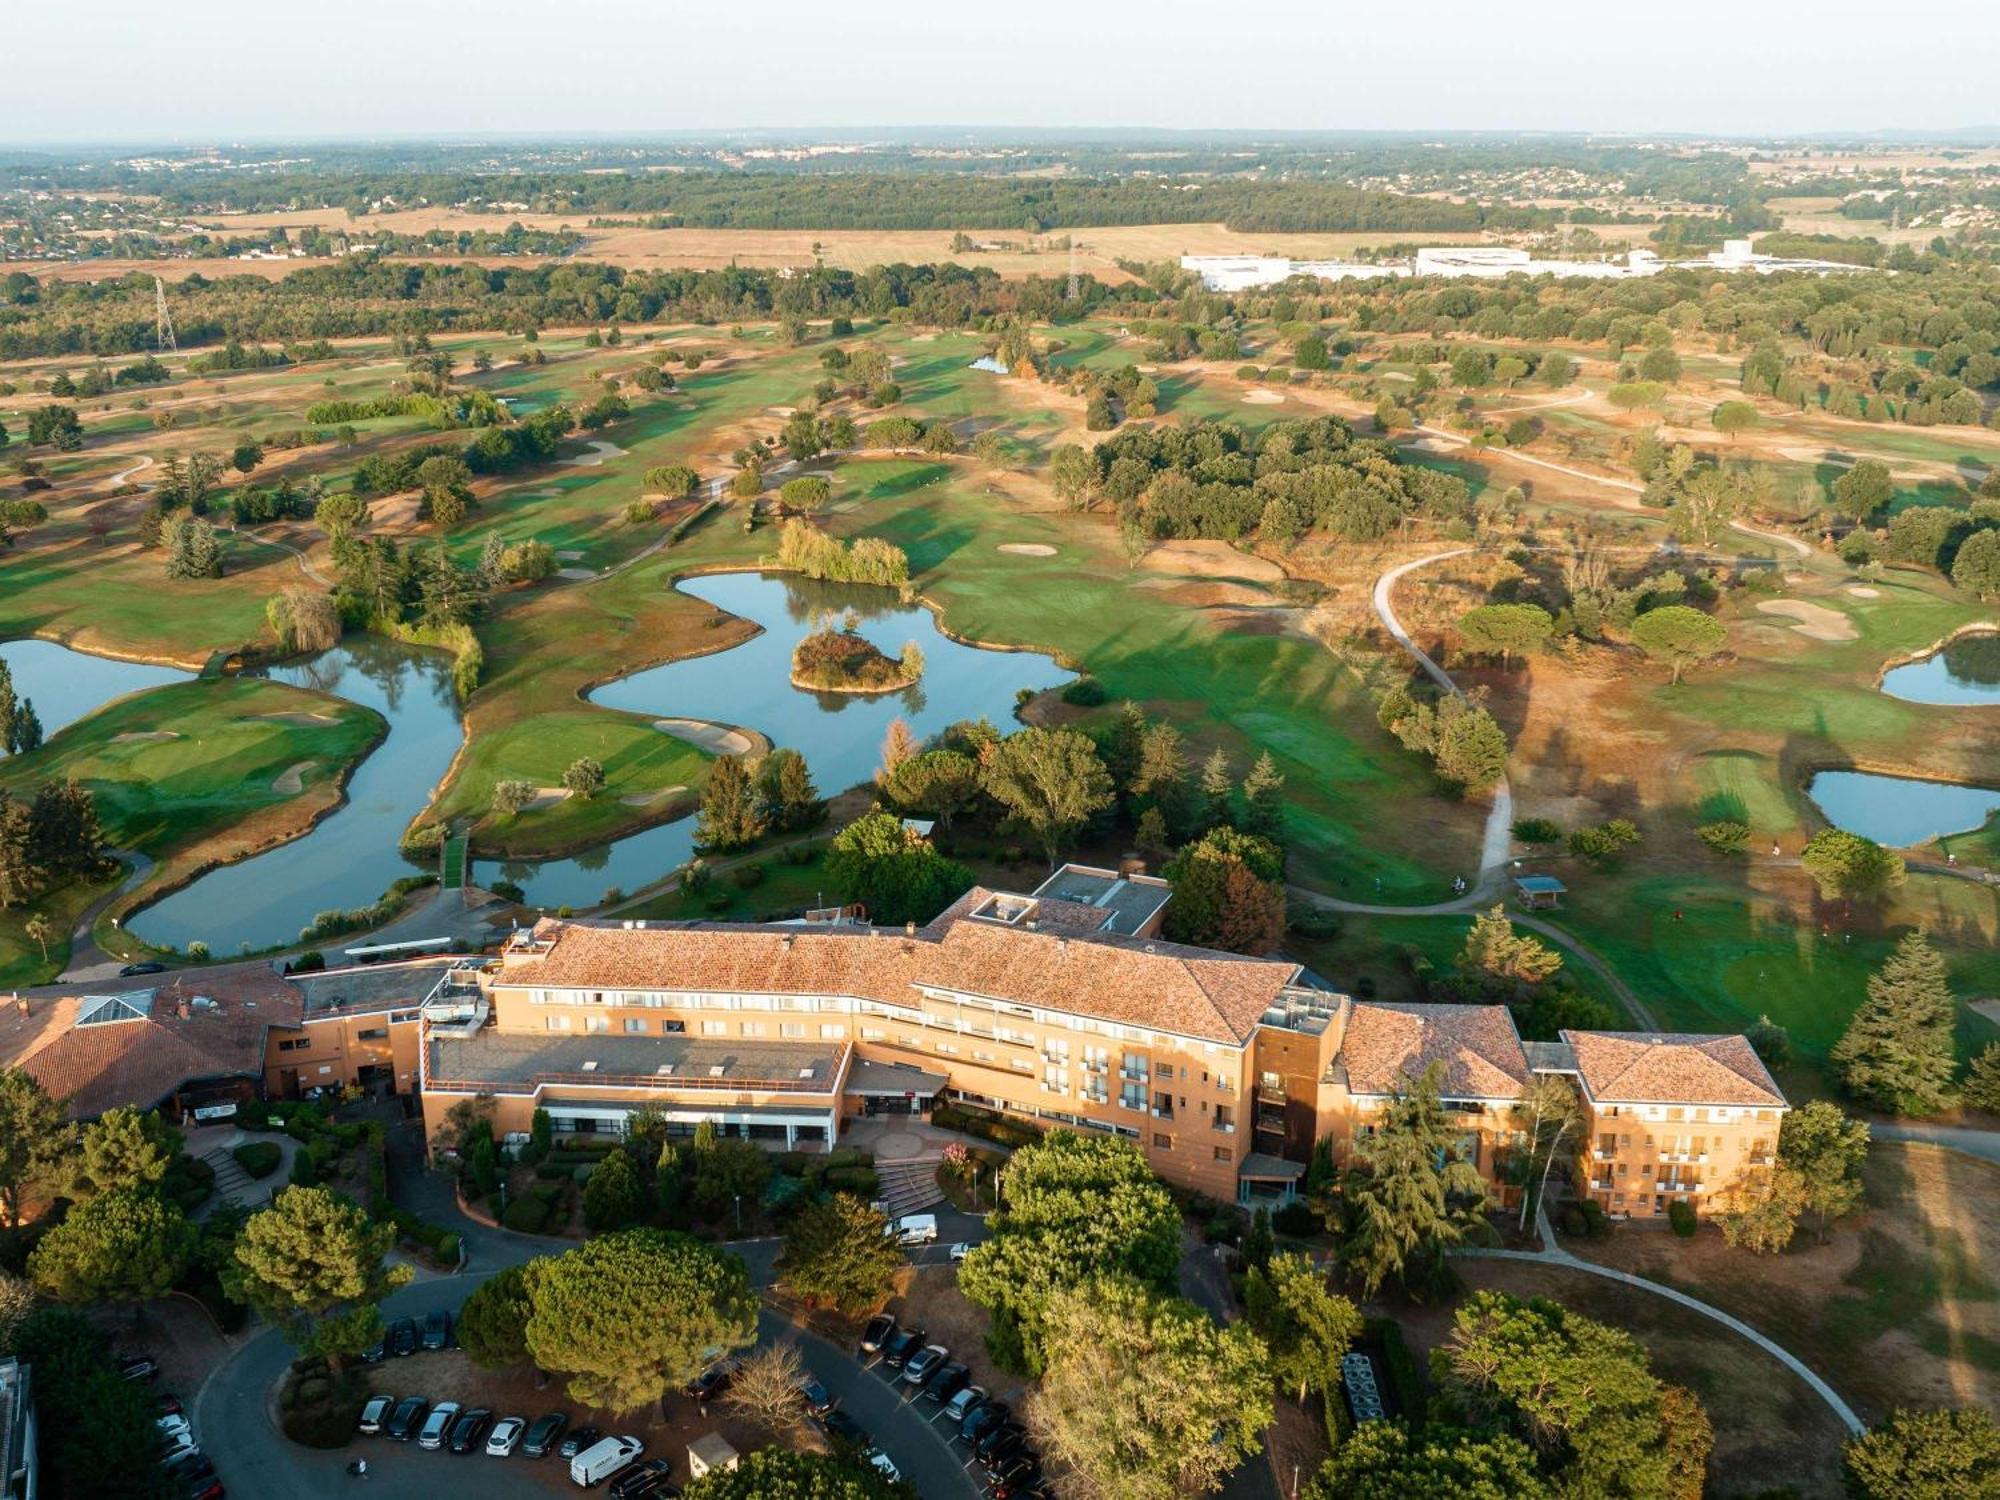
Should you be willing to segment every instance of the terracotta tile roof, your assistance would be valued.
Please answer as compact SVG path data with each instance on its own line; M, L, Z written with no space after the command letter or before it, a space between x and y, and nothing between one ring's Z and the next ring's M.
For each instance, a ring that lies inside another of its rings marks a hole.
M1102 932L1111 913L1083 903L1052 897L1012 898L1016 900L1030 899L1034 907L1035 930L1060 933L1066 935L1087 935ZM999 893L982 886L973 886L922 929L926 936L937 937L958 920L971 917L975 911Z
M1354 1003L1337 1057L1345 1069L1351 1093L1387 1096L1407 1079L1414 1080L1433 1062L1444 1064L1442 1093L1449 1098L1516 1098L1531 1080L1525 1054L1510 1012L1504 1006Z
M1242 1042L1298 971L1294 963L1241 957L1157 941L1035 931L969 918L936 921L915 937L880 931L708 925L622 929L571 923L540 925L536 935L549 946L539 958L509 964L496 982L509 986L845 995L913 1006L917 984L1039 1006L1217 1041Z
M1574 1050L1579 1073L1591 1099L1601 1103L1640 1103L1785 1107L1787 1101L1748 1041L1741 1035L1654 1033L1614 1033L1564 1030L1560 1035Z
M21 1066L53 1096L67 1098L70 1116L86 1120L120 1104L151 1107L190 1080L263 1073L266 1027L296 1025L301 1011L298 994L261 964L182 973L155 988L149 1004L139 1004L145 1018L76 1026L75 1021L102 995L142 992L143 981L130 979L94 986L85 994L25 997L0 1006L0 1066ZM214 1004L194 1006L197 996ZM189 1002L187 1015L180 1014L181 1002Z

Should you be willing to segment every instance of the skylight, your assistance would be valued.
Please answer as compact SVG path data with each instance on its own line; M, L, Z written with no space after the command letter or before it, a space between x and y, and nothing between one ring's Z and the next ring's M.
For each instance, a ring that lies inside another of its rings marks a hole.
M143 990L123 994L93 997L84 1001L73 1024L78 1027L145 1020L149 1016L155 991Z

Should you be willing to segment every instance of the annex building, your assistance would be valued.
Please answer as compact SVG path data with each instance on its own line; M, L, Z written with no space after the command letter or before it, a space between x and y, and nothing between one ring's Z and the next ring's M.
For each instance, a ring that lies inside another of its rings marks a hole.
M851 1120L884 1113L924 1113L943 1101L1131 1140L1165 1180L1231 1202L1282 1201L1297 1193L1317 1139L1331 1136L1340 1159L1406 1081L1437 1065L1462 1154L1505 1200L1508 1154L1520 1145L1512 1108L1539 1074L1570 1079L1591 1123L1578 1144L1578 1180L1612 1214L1652 1218L1678 1198L1706 1211L1771 1162L1786 1101L1743 1037L1567 1032L1559 1043L1523 1043L1506 1006L1378 1003L1341 994L1294 962L1185 947L1158 936L1171 889L1159 879L1068 865L1028 895L973 888L926 926L886 929L841 919L772 924L545 921L510 934L497 954L284 977L258 965L235 966L232 995L155 992L124 1020L79 1022L78 1000L18 1001L13 1027L0 1020L0 1062L19 1061L88 1114L122 1101L215 1114L232 1098L358 1085L413 1096L432 1130L459 1100L490 1099L496 1133L524 1138L540 1109L559 1133L621 1133L634 1109L659 1108L680 1135L709 1120L725 1135L798 1150L831 1147ZM131 1060L112 1067L106 1024L129 1027Z

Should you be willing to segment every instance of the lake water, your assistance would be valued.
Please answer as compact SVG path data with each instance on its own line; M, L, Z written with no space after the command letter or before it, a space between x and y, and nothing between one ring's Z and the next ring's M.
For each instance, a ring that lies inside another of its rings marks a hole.
M1885 693L1904 700L1924 704L1955 706L2000 704L2000 633L1982 632L1960 636L1937 653L1887 671L1880 686Z
M709 719L754 729L806 756L822 793L829 795L871 776L890 720L901 715L921 739L958 720L985 716L1005 726L1018 689L1055 687L1073 676L1042 654L992 652L954 642L939 631L929 610L900 604L891 590L814 583L783 576L732 574L691 579L683 591L764 627L761 634L730 650L642 671L599 688L592 699L606 706L659 716ZM349 801L299 840L213 872L129 918L129 928L148 942L179 947L199 938L217 954L290 942L320 911L367 905L412 868L397 852L401 834L424 807L457 751L462 733L445 655L362 635L311 658L269 669L263 675L367 705L389 720L389 738L359 765L348 787ZM474 882L504 878L521 886L530 905L595 905L608 888L636 889L669 874L692 854L694 819L684 817L564 860L475 862ZM914 638L925 654L922 682L899 693L869 698L800 691L789 684L790 651L823 615L859 614L862 633L892 655Z
M17 697L32 701L46 738L119 696L191 679L194 674L178 669L93 656L55 642L29 639L0 643L0 660L8 664Z
M1978 829L2000 806L2000 790L1853 771L1828 771L1814 775L1807 793L1834 825L1889 847L1911 847L1937 836Z

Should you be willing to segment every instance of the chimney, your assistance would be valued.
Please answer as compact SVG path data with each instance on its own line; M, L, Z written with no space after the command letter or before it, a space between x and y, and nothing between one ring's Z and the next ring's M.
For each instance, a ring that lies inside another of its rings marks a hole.
M191 1006L189 1000L184 996L176 1000L174 1010L177 1018L183 1020L189 1019L191 1012Z
M792 948L794 940L794 934L787 932L781 936L781 945L784 950L788 951Z
M917 924L912 920L905 922L905 936L913 938L916 934L917 930Z
M14 1005L20 1015L25 1018L30 1015L31 1009L29 1000L15 991L13 998Z

